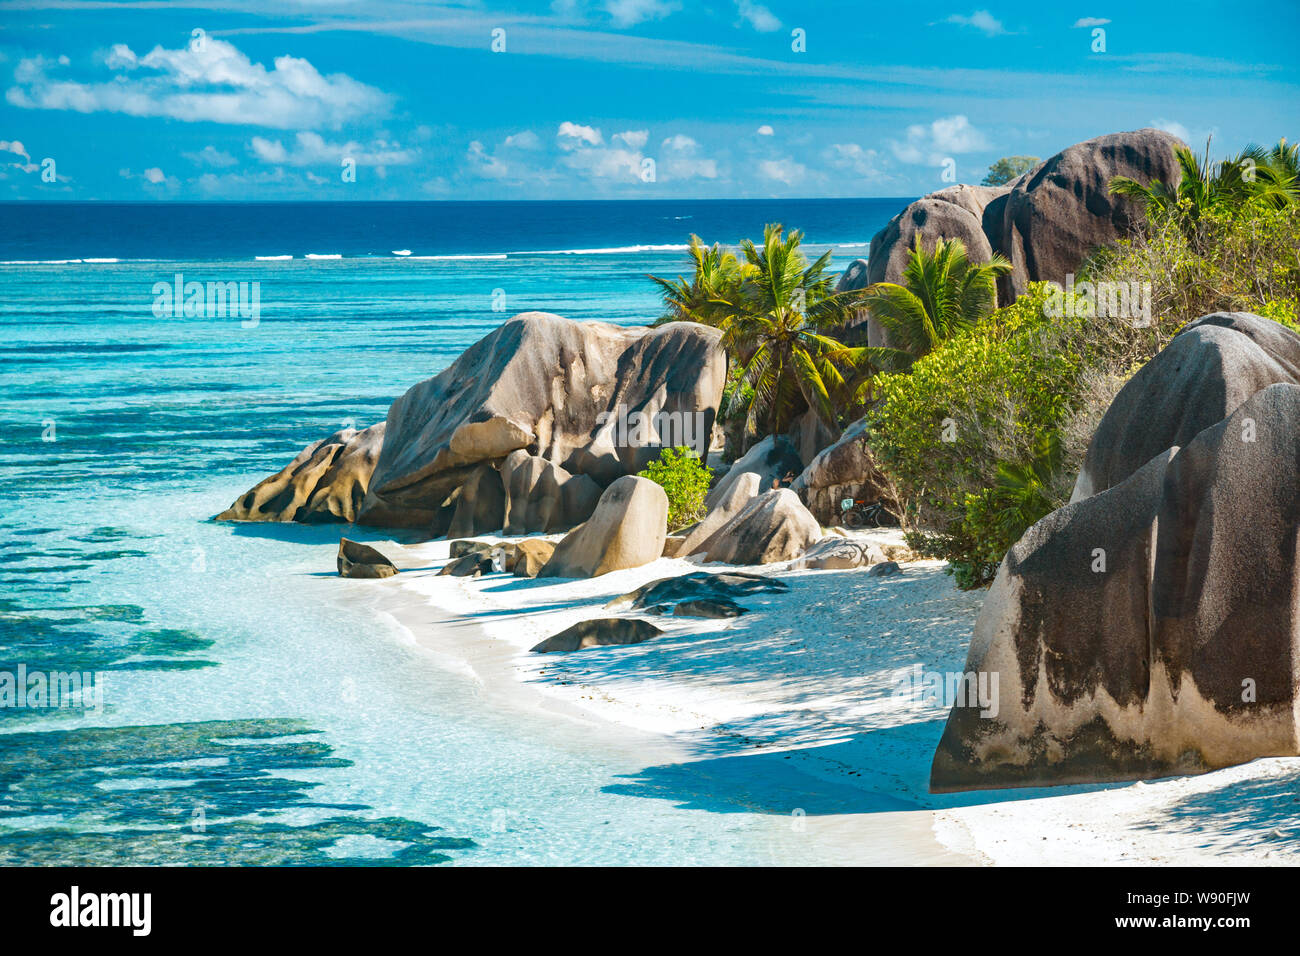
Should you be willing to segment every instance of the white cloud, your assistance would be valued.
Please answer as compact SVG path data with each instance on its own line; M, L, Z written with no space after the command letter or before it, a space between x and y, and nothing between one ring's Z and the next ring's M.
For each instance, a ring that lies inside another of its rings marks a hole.
M1152 121L1151 125L1156 128L1162 130L1180 138L1186 143L1190 143L1192 140L1191 134L1186 126L1176 121L1165 119L1157 119Z
M905 141L891 141L890 146L896 157L903 162L939 165L947 158L957 154L973 152L988 148L988 144L983 134L971 125L967 117L961 114L938 119L928 125L918 124L907 127Z
M0 151L8 152L21 157L30 163L30 156L22 143L16 140L10 141L4 141L0 140Z
M649 20L663 18L680 8L678 3L663 0L606 0L605 8L616 26L627 27Z
M22 60L15 72L16 85L6 90L6 101L20 108L122 113L135 116L159 116L191 122L200 121L294 129L322 126L336 128L346 121L385 114L392 103L388 94L341 74L322 75L308 60L285 55L275 58L272 70L254 62L227 41L208 37L202 49L167 50L159 46L139 57L125 44L114 44L102 64L114 75L98 83L61 80L51 74L53 62L41 56Z
M953 14L946 18L944 22L976 29L988 36L1004 35L1008 32L1002 23L994 17L989 11L981 9L975 11L968 16Z
M628 131L616 134L612 138L612 142L620 142L629 148L638 150L643 148L647 143L649 134L648 130L640 130L636 131Z
M776 160L769 159L760 161L758 167L759 174L769 180L780 182L788 186L793 186L805 179L808 171L806 166L788 157Z
M772 32L781 28L781 21L765 6L752 0L737 0L737 5L740 16L759 32Z
M507 136L504 142L504 146L508 147L526 150L536 150L541 148L542 144L540 139L532 130L525 130L518 133Z
M683 134L676 134L661 142L661 155L657 166L661 176L666 181L698 178L713 180L719 178L719 165L715 159L701 156L698 142L692 138Z
M878 180L886 178L881 168L882 157L876 150L864 148L857 143L837 143L829 146L822 154L825 161L831 168L850 172L857 177L870 180Z
M481 141L475 140L469 144L467 151L467 159L473 172L482 177L492 179L502 179L507 177L510 171L507 163L488 152Z
M757 134L763 136L774 136L774 130L771 125L763 124L756 130Z
M163 183L167 178L160 168L154 167L144 170L143 176L149 183L156 184Z
M1106 25L1112 22L1109 18L1081 17L1073 24L1073 28L1086 28Z
M603 136L598 129L588 126L579 125L565 120L559 126L557 132L557 140L561 148L566 150L579 148L583 145L595 146L603 144Z
M216 167L226 167L235 165L239 162L232 154L217 149L211 145L207 145L200 151L196 153L183 153L184 157L198 164Z
M281 141L254 136L248 146L254 156L264 163L303 166L327 164L338 165L346 158L361 166L409 165L417 160L418 150L402 148L398 143L377 139L368 144L351 141L340 143L331 143L315 132L304 131L296 134L294 142L287 149Z

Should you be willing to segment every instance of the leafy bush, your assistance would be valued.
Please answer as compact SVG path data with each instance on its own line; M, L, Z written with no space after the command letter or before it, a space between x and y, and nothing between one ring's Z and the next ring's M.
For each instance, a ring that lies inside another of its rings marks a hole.
M981 185L990 186L996 186L1005 184L1033 168L1040 162L1039 157L1033 156L1018 155L1000 158L990 166L987 174L983 180Z
M998 493L998 477L1033 474L1047 436L1053 435L1077 406L1082 373L1089 363L1088 315L1048 319L1044 312L1048 289L1036 282L1013 304L998 310L988 319L914 363L910 374L885 376L878 380L879 401L870 423L872 449L901 496L910 543L921 553L948 559L960 585L971 588L990 579L1005 550L1025 529L1001 514L1008 505L1007 490ZM1059 453L1052 463L1055 472L1038 483L1039 500L1056 507L1068 496Z
M668 498L669 506L667 525L670 531L683 527L703 517L705 512L704 501L713 476L711 471L689 447L664 448L657 459L649 463L638 475L650 479L663 487Z

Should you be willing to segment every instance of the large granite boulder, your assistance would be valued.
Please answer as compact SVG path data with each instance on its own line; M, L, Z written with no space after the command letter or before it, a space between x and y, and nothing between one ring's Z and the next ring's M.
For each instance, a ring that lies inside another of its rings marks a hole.
M977 622L966 666L967 676L990 692L956 701L934 758L930 785L935 791L1104 781L1200 772L1263 757L1300 754L1297 688L1300 683L1300 581L1296 561L1296 532L1300 520L1300 386L1274 383L1249 398L1224 420L1201 431L1181 449L1167 449L1111 488L1066 506L1041 520L1007 553Z
M362 523L424 528L432 524L449 495L483 462L499 463L517 449L545 459L573 474L585 474L602 486L641 469L660 452L658 446L629 443L619 424L633 416L701 416L699 431L707 437L712 427L725 378L726 362L718 331L695 323L671 323L655 327L622 327L600 322L574 322L551 314L534 312L515 316L468 349L442 373L409 389L389 409L385 441L360 514Z
M470 473L463 484L453 493L454 509L449 525L445 530L436 526L431 529L435 534L444 533L449 537L471 536L501 530L505 522L505 492L500 471L489 464L484 463Z
M804 468L797 450L787 437L769 435L754 445L741 457L735 461L727 472L710 490L706 496L706 508L713 509L728 493L733 483L748 473L758 474L760 480L759 491L763 492L772 488L775 482L780 482L788 475L797 476Z
M932 251L938 239L960 239L973 262L988 262L994 249L983 228L983 217L986 205L1009 192L1009 186L991 187L967 185L954 185L923 197L909 204L872 238L864 273L851 267L842 274L837 284L837 292L860 288L881 282L900 282L916 237L920 235L924 249ZM865 345L888 346L892 343L885 327L867 314Z
M510 528L512 533L563 531L589 518L602 490L617 477L638 472L668 444L709 444L725 378L726 360L718 331L695 323L671 323L653 328L571 321L545 313L524 313L506 322L464 352L444 371L410 389L391 405L386 422L359 433L347 429L306 448L285 469L246 492L218 518L234 520L313 521L334 520L422 530L435 535Z
M1024 291L1029 281L1054 281L1063 284L1092 250L1127 235L1143 212L1130 199L1108 193L1110 180L1117 176L1127 176L1145 184L1157 179L1172 186L1181 178L1173 149L1182 143L1177 137L1160 130L1150 128L1101 136L1070 147L1051 157L1017 181L1007 197L1001 224L1001 235L992 247L1003 249L1014 269L999 287L1003 302Z
M762 479L756 472L744 472L729 482L724 494L710 509L704 518L685 532L683 538L671 556L686 557L707 549L708 543L718 531L730 521L753 499L760 493Z
M263 480L238 498L228 509L217 516L218 520L328 522L355 522L380 452L386 426L381 423L360 431L351 428L343 429L306 447L281 471Z
M776 488L752 499L738 514L719 529L705 544L705 561L745 565L767 564L796 558L822 538L822 529L794 492L786 488Z
M1118 484L1153 456L1168 447L1184 445L1204 429L1222 420L1254 393L1273 383L1300 384L1300 335L1277 323L1249 313L1214 313L1190 322L1167 346L1133 376L1116 395L1091 441L1071 499L1075 501Z
M888 481L877 465L867 443L866 418L850 424L839 440L819 453L791 485L812 514L822 524L833 525L842 521L841 501L846 498L885 501L887 508L895 505Z
M521 449L513 452L502 461L499 469L505 491L505 535L566 531L589 518L604 489L587 475L573 475L552 461Z
M652 581L631 592L613 598L605 606L610 609L633 608L645 608L670 605L689 600L729 600L758 593L781 593L789 590L789 585L777 578L742 572L711 573L700 571Z
M366 578L370 579L391 577L397 573L396 567L388 558L375 548L346 538L341 538L336 560L336 565L339 576L351 578Z
M627 618L606 618L579 622L535 645L530 651L537 653L569 652L593 647L635 644L643 642L663 633L662 629L647 621Z
M824 570L841 570L872 566L887 561L884 553L878 545L837 535L828 535L809 548L791 566L795 569Z
M604 491L590 519L567 534L559 543L538 576L574 578L598 576L613 571L641 566L657 559L662 555L666 533L668 506L667 496L662 487L649 479L636 476L623 476L615 481Z

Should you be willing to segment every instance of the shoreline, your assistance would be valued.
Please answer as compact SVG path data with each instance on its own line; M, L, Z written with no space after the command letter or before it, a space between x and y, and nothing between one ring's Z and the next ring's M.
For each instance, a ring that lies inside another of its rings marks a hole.
M1263 814L1255 830L1233 810L1242 786L1289 795L1300 781L1300 759L1272 758L1197 776L1098 785L929 794L929 765L948 707L896 702L891 675L917 664L939 671L961 670L983 592L959 592L938 561L906 562L902 574L873 579L862 569L834 571L787 570L782 564L742 569L786 580L789 592L743 597L748 614L731 620L653 618L666 633L642 644L587 649L566 654L529 654L532 645L580 620L615 615L604 602L650 581L701 568L683 559L668 559L591 579L525 579L500 573L475 579L437 575L448 553L448 541L410 545L378 541L402 572L374 596L373 608L389 616L440 666L474 681L488 705L582 729L582 743L635 754L645 767L634 786L644 796L680 799L682 775L690 775L694 798L678 804L687 809L732 810L740 806L769 818L772 863L937 865L1284 864L1298 857Z
M649 581L696 568L689 561L670 559L592 579L516 579L506 574L474 579L437 575L437 567L447 560L447 541L386 548L401 572L376 604L443 668L472 680L490 706L499 706L524 718L540 718L583 730L582 743L634 754L646 769L636 784L647 796L674 791L677 776L692 776L691 787L706 789L683 808L700 808L713 800L768 817L773 858L754 863L965 865L984 861L980 853L956 838L946 845L936 837L937 813L902 796L856 786L857 771L837 756L815 752L818 741L832 748L845 729L819 735L813 727L822 711L815 703L801 711L805 739L790 746L758 738L743 725L763 716L762 703L679 668L621 684L586 669L612 666L629 653L656 656L659 648L681 650L667 641L710 643L776 612L789 595L757 595L743 600L755 612L733 621L658 619L668 633L644 645L589 649L571 654L529 655L528 648L573 621L615 613L602 609L606 600ZM845 572L803 572L824 576Z

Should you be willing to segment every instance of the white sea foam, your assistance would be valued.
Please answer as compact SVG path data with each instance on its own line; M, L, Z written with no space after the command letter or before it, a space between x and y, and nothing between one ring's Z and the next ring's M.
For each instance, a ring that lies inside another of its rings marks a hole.
M344 257L340 254L314 254L310 253L305 255L305 258L309 260L338 260Z
M393 250L392 254L396 256L406 257L411 255L411 250L407 249L401 250Z
M295 257L291 255L275 255L273 256L255 256L255 261L280 261L291 260Z

